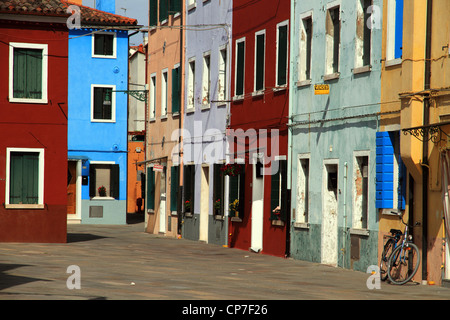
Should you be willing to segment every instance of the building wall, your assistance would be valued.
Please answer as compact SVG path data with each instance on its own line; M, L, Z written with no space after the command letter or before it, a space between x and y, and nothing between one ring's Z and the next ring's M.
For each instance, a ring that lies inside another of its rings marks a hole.
M69 51L69 90L68 94L69 108L68 141L69 157L83 157L88 160L83 163L81 176L89 176L89 164L93 161L110 161L120 165L120 195L118 199L101 201L100 205L105 204L103 218L89 218L89 210L85 210L91 205L99 205L91 201L89 194L89 184L82 186L81 200L82 198L81 223L120 224L126 223L127 153L127 95L121 92L115 92L115 121L110 123L91 122L91 111L92 85L115 85L115 90L127 90L128 78L128 33L124 31L116 31L117 51L115 59L97 58L92 58L92 42L91 29L70 30Z
M230 47L231 42L232 0L217 2L213 1L205 2L197 1L196 7L188 9L186 16L186 24L191 26L206 25L222 25L210 28L194 27L186 31L186 52L184 62L187 71L190 61L195 60L195 88L194 95L195 107L188 111L187 100L190 94L185 95L184 106L186 111L183 126L185 132L183 141L184 155L184 164L195 163L195 184L194 217L185 217L183 222L184 230L183 236L189 239L199 240L200 216L201 198L207 198L208 206L205 230L208 230L207 241L212 243L227 244L226 220L215 219L213 205L214 163L224 163L226 146L225 134L229 104L226 100L229 95L230 59L232 51ZM202 101L203 78L204 54L210 54L210 101ZM226 83L219 83L219 68L220 50L227 49ZM208 191L201 195L201 170L206 164L209 169ZM226 86L227 95L219 98L218 91L222 85ZM189 75L186 70L185 74L184 91L188 92ZM222 199L222 205L226 204L227 199ZM224 206L226 211L228 206Z
M0 241L13 242L55 242L62 243L66 242L67 174L67 84L68 49L67 45L68 33L65 25L54 24L51 28L37 24L30 25L20 22L14 22L0 21L1 34L0 59L1 69L5 71L0 82L0 93L3 98L1 103L0 112L1 123L0 127L3 137L0 142L0 202L5 204L6 172L6 154L7 148L44 148L44 209L27 210L17 209L6 209L4 205L0 206ZM48 43L48 104L33 104L9 103L8 98L9 42L36 43ZM51 39L56 41L45 41L41 39Z
M380 27L372 29L370 70L356 70L356 50L357 24L366 22L358 17L354 1L343 1L329 3L325 1L303 2L293 2L291 41L291 96L290 113L291 117L290 142L292 152L289 157L291 173L290 177L292 194L291 213L293 224L291 236L291 254L294 258L351 268L365 272L368 266L377 264L378 218L375 208L375 134L378 129L377 116L371 115L380 111L381 40L382 34ZM327 32L326 11L336 4L340 5L340 22L339 73L337 78L326 80L326 36ZM311 56L311 81L300 81L298 64L302 56L300 52L300 18L312 14L313 30ZM368 202L367 226L361 228L353 217L360 208L356 200L361 194L361 175L355 161L357 156L368 156ZM305 195L300 186L300 159L309 159L309 176L308 209L306 221L302 216L301 201ZM315 95L314 84L329 84L330 94ZM336 191L334 196L329 191L328 177L332 177L337 167L337 184L330 189ZM382 8L383 4L379 1L374 1L374 5Z
M161 28L156 28L149 31L148 39L147 82L150 86L149 101L147 105L147 126L146 130L147 136L146 158L147 164L146 171L152 170L153 164L163 164L166 169L166 204L164 212L160 212L161 197L160 182L160 173L156 173L155 194L155 208L147 211L145 219L146 231L150 233L161 233L174 237L178 235L178 216L170 210L171 167L175 164L172 158L172 152L179 144L179 129L181 124L182 106L179 113L172 113L172 69L179 65L183 68L182 60L183 48L182 43L184 34L181 28L165 28L164 26L180 26L184 17L183 8L180 15L170 15ZM162 115L161 108L162 76L163 69L167 71L168 76L167 83L167 115ZM151 79L154 74L156 78L156 102L155 117L150 116L150 102L153 97L151 90ZM165 224L165 231L161 232L160 226ZM161 224L160 217L165 218L165 223ZM178 156L175 165L179 164ZM157 25L162 26L159 20ZM181 102L183 93L181 89Z
M230 129L235 130L241 129L245 132L256 131L257 138L245 143L246 154L234 154L230 156L245 159L245 203L243 207L242 221L231 221L229 230L230 236L230 246L246 250L251 247L264 253L283 257L286 253L286 243L288 220L284 221L277 226L273 221L271 198L272 177L270 173L261 178L256 178L254 161L252 153L263 153L267 160L265 167L270 171L274 161L283 157L287 159L287 145L288 139L286 127L289 107L289 70L287 70L286 86L277 86L277 27L279 23L288 22L288 32L291 28L290 17L290 2L283 0L276 1L261 1L249 4L245 1L233 1L233 51L232 62L231 93L232 97ZM255 36L265 29L264 71L264 82L261 90L255 91ZM245 37L244 95L235 97L236 57L236 41ZM261 130L267 130L267 148L259 148L263 137ZM236 152L239 141L230 142ZM258 183L258 191L253 194L254 185ZM289 43L287 55L289 57Z

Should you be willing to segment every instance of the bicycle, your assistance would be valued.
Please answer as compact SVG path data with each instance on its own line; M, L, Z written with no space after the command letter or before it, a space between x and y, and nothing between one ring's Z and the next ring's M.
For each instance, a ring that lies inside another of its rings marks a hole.
M380 277L381 281L385 281L388 277L388 265L389 259L392 253L397 247L398 243L400 240L402 235L402 231L397 229L391 229L390 231L391 235L385 235L384 238L388 238L384 246L380 261Z
M391 254L388 261L387 270L388 277L391 283L395 284L400 285L404 284L408 282L413 278L417 271L419 267L420 263L420 255L418 247L412 242L412 237L409 233L409 225L403 221L403 217L401 217L402 222L405 226L405 230L403 235L403 239L400 245L395 248ZM419 223L414 224L418 225Z

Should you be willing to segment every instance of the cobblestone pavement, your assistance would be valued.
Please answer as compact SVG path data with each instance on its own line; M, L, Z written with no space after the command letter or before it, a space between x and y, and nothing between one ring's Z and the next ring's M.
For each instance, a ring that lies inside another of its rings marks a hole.
M450 299L450 288L409 284L400 287L383 283L380 289L369 290L366 284L369 274L341 269L292 259L286 259L182 239L173 239L144 232L143 222L121 226L68 225L68 244L44 244L0 243L0 300L78 300L97 299L120 300L293 300L328 299L362 300L367 299ZM71 265L79 266L81 288L69 290L66 281L73 275L66 270Z

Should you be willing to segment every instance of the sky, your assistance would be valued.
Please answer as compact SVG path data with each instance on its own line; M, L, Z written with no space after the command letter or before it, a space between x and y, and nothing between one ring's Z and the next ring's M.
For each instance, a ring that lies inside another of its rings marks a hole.
M148 6L149 0L116 0L116 14L127 17L137 19L139 25L148 26ZM138 45L143 42L143 38L142 33L138 33L140 34L135 35L130 38L130 45L134 46ZM83 5L94 7L95 0L83 0Z

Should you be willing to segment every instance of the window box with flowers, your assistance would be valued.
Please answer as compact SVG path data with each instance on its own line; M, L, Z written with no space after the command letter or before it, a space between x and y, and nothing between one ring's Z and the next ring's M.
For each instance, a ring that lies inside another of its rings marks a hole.
M192 216L191 209L191 204L190 200L186 200L184 204L184 208L185 214L187 217L191 217Z
M221 167L221 172L225 175L230 176L234 176L232 177L238 176L241 172L241 165L234 163L230 164L226 164Z

